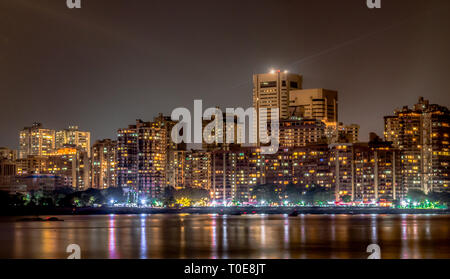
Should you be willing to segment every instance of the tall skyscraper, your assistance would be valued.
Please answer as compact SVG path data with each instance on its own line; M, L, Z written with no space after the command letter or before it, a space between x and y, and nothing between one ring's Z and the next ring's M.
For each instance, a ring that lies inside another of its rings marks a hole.
M81 148L82 150L86 151L89 157L91 157L90 132L79 131L78 126L69 126L69 128L56 132L55 138L55 142L56 148L62 148L66 146L70 145Z
M151 122L144 122L141 120L137 120L135 125L131 125L126 129L122 129L118 130L117 162L117 176L118 186L124 187L128 187L140 193L152 198L157 198L167 183L166 176L167 158L168 150L174 146L173 142L170 139L170 134L173 123L170 118L160 115Z
M167 155L168 159L168 163L166 167L166 185L174 188L178 190L182 189L188 186L187 176L187 169L186 162L187 162L186 158L189 151L183 150L170 150Z
M266 109L277 108L280 110L280 118L289 118L289 93L293 90L297 90L302 88L303 77L300 75L283 72L277 70L269 73L253 75L253 107L257 109L257 111L262 108L268 108Z
M20 133L20 137L19 158L25 158L30 155L42 156L46 156L53 152L55 148L55 131L50 129L45 129L41 123L33 123L32 127L25 127Z
M109 139L104 140L96 141L92 147L91 156L91 187L95 189L104 189L117 186L116 181L117 149L117 142Z
M274 70L269 73L253 75L253 106L256 110L257 115L254 117L253 126L254 130L257 134L257 143L268 141L268 138L264 135L260 139L260 130L264 132L267 128L266 124L271 123L272 118L271 113L271 109L279 109L279 119L285 119L289 118L289 100L290 92L293 90L301 89L303 79L301 75L287 73L287 71ZM267 109L267 115L260 115L261 109Z
M264 108L270 109L273 108L278 108L280 112L280 118L284 119L289 117L289 98L291 90L297 90L302 88L302 75L292 74L285 72L281 72L280 69L269 73L253 75L253 105L259 112L259 109Z
M163 127L161 122L147 122L137 121L138 142L138 172L137 181L140 189L153 198L155 198L161 193L161 189L165 186L166 151L167 147L167 132Z
M442 106L430 104L428 100L420 98L418 103L411 109L406 106L400 110L396 110L394 116L385 116L385 140L393 142L394 146L400 150L401 156L402 180L403 186L407 189L423 190L426 194L433 191L440 192L449 190L450 179L449 175L450 169L450 137L450 113L448 108Z
M117 133L117 165L116 169L117 177L117 186L137 190L138 188L137 178L138 172L138 162L137 164L138 156L138 134L137 130L136 125L129 125L129 128L119 129Z

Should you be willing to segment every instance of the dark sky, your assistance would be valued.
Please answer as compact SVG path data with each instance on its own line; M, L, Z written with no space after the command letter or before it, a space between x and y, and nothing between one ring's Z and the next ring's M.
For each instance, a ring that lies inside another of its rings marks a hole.
M47 127L59 129L71 124L92 132L93 139L114 138L118 128L134 123L135 119L151 120L159 111L169 115L173 109L180 106L191 107L195 98L203 99L206 106L234 107L251 105L251 78L253 73L267 72L271 67L284 69L304 75L304 88L322 87L339 91L341 122L361 124L362 139L366 140L370 130L382 134L384 115L391 114L396 107L413 104L420 95L429 98L431 102L450 106L450 0L382 0L382 9L368 10L365 0L231 0L82 0L82 10L67 10L66 0L0 0L0 146L17 147L19 129L34 122L42 122Z

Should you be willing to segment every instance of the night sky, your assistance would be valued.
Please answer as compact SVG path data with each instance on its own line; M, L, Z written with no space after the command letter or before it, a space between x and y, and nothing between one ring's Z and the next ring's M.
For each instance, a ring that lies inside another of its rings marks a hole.
M392 113L395 108L415 103L420 95L435 103L450 107L450 0L382 0L382 9L368 10L365 0L270 0L82 0L82 8L71 10L66 7L66 0L0 0L0 146L18 148L18 131L34 122L42 122L46 127L58 129L77 124L83 130L91 131L93 139L115 138L117 129L134 123L136 119L151 120L160 112L168 114L178 106L191 107L194 99L203 99L205 107L216 106L226 107L251 106L251 74L267 72L272 67L304 75L304 88L322 87L339 91L340 121L361 124L361 140L367 140L369 131L383 132L383 116Z

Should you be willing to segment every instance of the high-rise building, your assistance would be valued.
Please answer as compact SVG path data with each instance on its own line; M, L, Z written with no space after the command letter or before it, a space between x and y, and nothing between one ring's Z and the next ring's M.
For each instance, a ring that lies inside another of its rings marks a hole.
M353 172L352 176L354 188L352 195L352 200L364 202L371 202L375 201L384 202L391 202L395 200L400 200L404 198L406 194L402 186L401 181L400 156L398 150L392 146L392 143L379 141L377 142L361 143L353 144Z
M187 154L191 151L181 150L169 150L167 155L168 157L168 162L166 170L166 185L174 188L178 190L183 189L189 187L187 179L187 175L186 158Z
M325 135L327 139L328 143L355 143L359 142L359 133L360 125L354 124L346 125L340 122L338 123L327 123L325 131Z
M293 148L300 147L312 144L326 143L325 132L326 127L324 123L318 120L312 119L305 119L294 117L289 118L281 120L279 126L279 143L281 148Z
M147 122L137 121L138 143L138 172L137 181L140 189L154 198L158 196L165 185L165 172L166 162L167 140L167 130L163 127L161 122Z
M266 125L272 122L272 118L271 109L279 109L279 118L286 119L289 117L289 101L290 91L302 88L302 75L291 74L286 71L282 72L279 70L274 70L269 73L253 75L253 106L255 109L257 114L253 121L253 128L257 135L257 141L258 145L262 142L267 142L268 138L263 134L260 138L260 131L266 131L267 127ZM261 114L263 108L267 110L267 114Z
M400 110L396 110L393 116L385 116L385 140L393 142L394 146L400 150L401 156L402 183L405 189L423 190L426 193L448 191L450 182L449 172L450 166L450 147L449 143L450 127L450 113L448 108L442 106L430 104L428 100L420 98L418 103L411 109L406 106Z
M17 159L17 173L19 178L23 180L25 184L29 185L29 189L35 189L40 182L43 178L41 182L47 185L45 189L50 191L61 187L68 187L78 191L87 190L90 186L90 170L89 159L86 152L78 148L60 148L51 153L46 156L42 156L30 155L25 158ZM51 187L46 183L51 180L54 182Z
M30 155L25 158L21 158L16 161L17 169L17 175L22 176L45 173L47 173L48 160L48 156L47 156Z
M19 158L25 158L30 155L41 156L46 156L53 152L55 148L55 131L50 129L45 129L41 123L33 123L32 127L25 127L20 133L20 141Z
M136 125L129 125L129 128L119 129L117 133L117 165L116 169L117 179L117 185L120 187L137 190L139 189L137 181L138 171L138 134Z
M330 145L330 168L332 175L336 201L343 201L347 195L351 201L358 202L390 202L404 198L405 192L401 184L400 169L399 170L400 159L398 151L389 142L371 142L367 143L339 143Z
M54 153L49 156L48 173L56 175L58 179L57 186L71 187L78 191L84 191L91 187L90 178L90 163L88 153L83 148L77 147L66 147L57 149Z
M69 128L56 132L55 137L55 144L56 148L63 148L69 146L79 147L87 153L90 158L91 157L90 132L79 131L78 126L69 126Z
M95 189L104 189L117 186L116 176L117 154L117 142L109 139L104 140L96 141L92 147L91 156L91 187Z
M170 139L170 133L174 123L167 117L160 115L151 122L144 122L141 120L137 120L135 125L131 125L126 129L122 129L118 130L117 152L117 178L118 186L131 188L135 191L152 198L156 198L162 193L162 189L167 185L166 173L167 167L168 150L177 147Z
M332 173L333 179L333 183L335 194L335 200L339 201L345 196L352 196L352 200L354 198L355 186L355 182L353 178L354 167L353 160L353 145L349 143L330 144L330 165Z
M262 108L270 109L275 108L279 109L281 118L289 118L289 98L291 90L297 90L302 88L302 75L293 74L286 72L281 72L280 69L269 73L261 74L257 74L253 76L253 106L258 111Z
M328 123L338 123L338 95L337 91L322 89L304 89L302 90L294 90L290 91L289 100L289 115L302 117L310 119L314 119Z
M304 147L293 149L291 152L291 157L292 179L293 177L292 183L300 185L307 189L312 187L316 187L329 190L332 190L334 186L332 176L332 172L330 168L330 152L328 144L318 144L316 145L309 145Z
M247 147L234 147L227 150L218 150L212 151L211 158L212 163L211 166L212 171L211 194L213 200L218 203L225 204L238 201L243 202L248 202L251 190L255 185L264 183L262 175L263 171L263 158L258 149Z
M184 162L185 170L185 176L186 186L193 188L200 188L208 190L212 189L211 188L211 152L203 151L192 151L185 153L185 164Z
M260 149L256 147L233 146L226 149L219 149L203 151L178 151L172 168L177 169L170 172L173 179L171 184L178 188L191 187L199 187L210 190L211 197L215 202L228 204L232 202L254 202L252 191L256 185L272 184L278 192L290 184L298 185L302 191L306 191L310 188L319 188L333 191L337 201L349 201L363 203L379 202L388 204L405 197L406 192L401 182L400 155L397 149L388 142L383 142L378 138L371 137L371 141L367 143L336 143L329 145L325 143L301 145L297 147L283 147L275 154L262 154Z

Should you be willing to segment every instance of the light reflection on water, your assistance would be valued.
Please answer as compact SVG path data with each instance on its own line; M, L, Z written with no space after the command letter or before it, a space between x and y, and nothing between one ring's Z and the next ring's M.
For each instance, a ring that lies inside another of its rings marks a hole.
M145 259L147 254L147 244L146 225L146 215L144 214L142 214L140 218L140 222L141 222L140 226L141 230L140 235L140 257L141 259Z
M83 258L142 258L265 258L272 259L295 258L367 258L366 247L373 243L381 245L382 258L450 258L450 216L442 215L301 215L297 217L290 217L286 215L249 215L237 216L215 215L145 215L68 216L62 216L63 222L17 222L11 217L0 217L0 258L66 258L65 248L72 243L80 245Z

